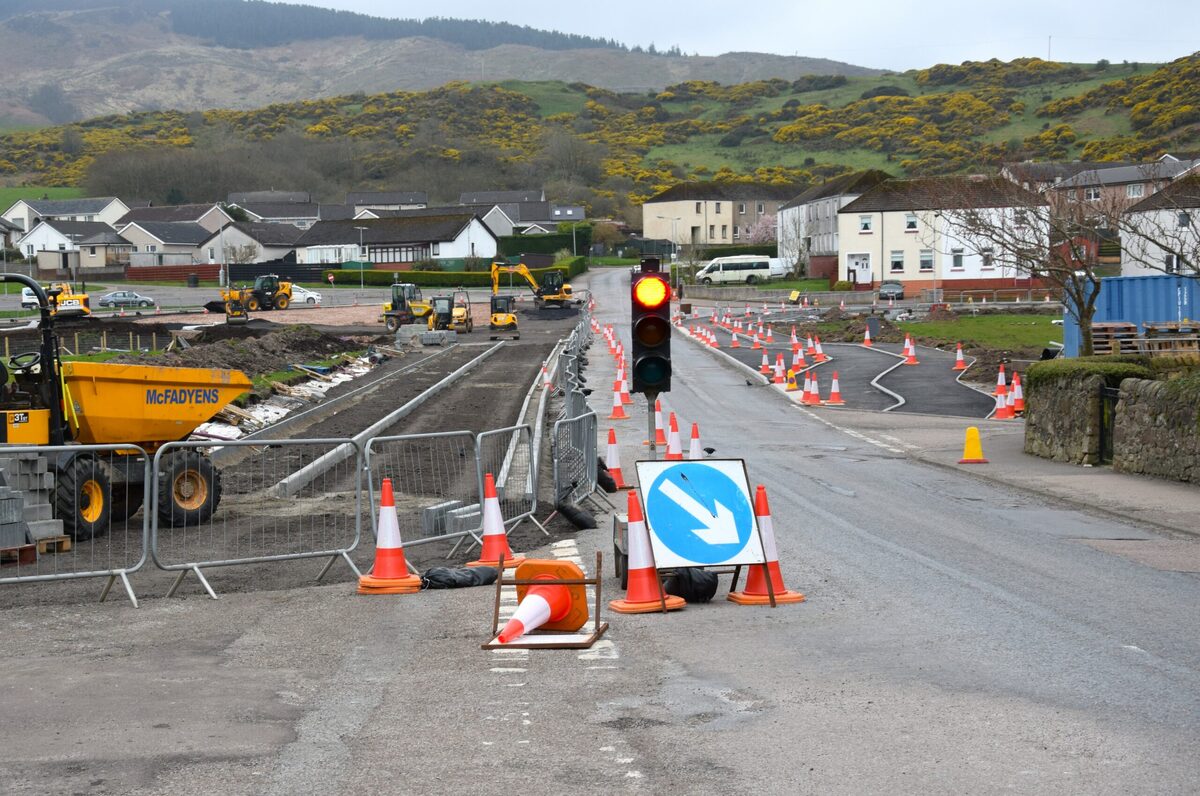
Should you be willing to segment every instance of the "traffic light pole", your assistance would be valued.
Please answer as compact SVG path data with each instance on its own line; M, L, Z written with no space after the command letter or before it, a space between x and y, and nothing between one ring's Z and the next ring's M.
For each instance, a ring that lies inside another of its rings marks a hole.
M645 393L647 400L648 436L648 460L657 460L655 409L658 393L652 393Z

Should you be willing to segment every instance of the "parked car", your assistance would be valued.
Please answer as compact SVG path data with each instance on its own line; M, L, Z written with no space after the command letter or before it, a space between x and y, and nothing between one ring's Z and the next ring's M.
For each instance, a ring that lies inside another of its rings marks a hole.
M113 291L101 296L98 300L98 307L136 307L147 308L155 305L156 301L151 297L140 294L133 291Z
M28 287L23 287L21 295L21 307L26 310L33 309L38 307L38 300L32 288Z
M293 284L292 289L293 303L302 302L311 305L321 304L322 296L320 292L301 287Z
M886 300L890 299L901 300L904 298L904 292L903 285L900 281L894 280L885 280L880 283L878 294L880 300Z

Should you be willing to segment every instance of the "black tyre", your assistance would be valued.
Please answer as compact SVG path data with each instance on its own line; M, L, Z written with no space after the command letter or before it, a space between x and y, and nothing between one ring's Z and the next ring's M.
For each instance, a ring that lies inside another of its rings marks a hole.
M702 279L702 284L707 286L712 284L712 279L710 278L706 277Z
M290 304L290 298L286 295L278 295L275 300L275 308L279 310L286 310Z
M142 483L123 482L113 484L111 490L112 496L110 517L112 522L121 523L126 521L137 513L144 501L145 489Z
M246 310L250 312L256 312L262 309L261 303L258 298L251 296L245 303Z
M181 450L168 455L160 466L160 473L157 510L161 520L171 526L196 526L207 522L215 512L219 504L221 493L221 481L219 472L208 458L192 450Z
M82 455L75 458L57 473L54 500L56 517L62 520L64 533L71 536L77 541L85 541L104 534L109 528L112 495L110 478L103 465L91 456Z
M315 305L317 302L315 298L310 296L306 299L306 303L310 305Z
M759 280L756 276L752 274L747 277L746 282L748 284L754 284Z
M142 308L147 308L150 306L150 302L144 300L139 302L138 306Z
M399 321L396 317L385 317L385 326L388 331L393 333L397 331L399 327Z

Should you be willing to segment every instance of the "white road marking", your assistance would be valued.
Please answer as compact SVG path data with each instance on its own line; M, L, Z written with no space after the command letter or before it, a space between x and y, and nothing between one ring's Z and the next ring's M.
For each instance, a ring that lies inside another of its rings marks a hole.
M879 448L895 454L901 455L906 452L901 449L872 438L855 430L840 426L813 412L802 406L798 405L794 407L799 411L831 428Z

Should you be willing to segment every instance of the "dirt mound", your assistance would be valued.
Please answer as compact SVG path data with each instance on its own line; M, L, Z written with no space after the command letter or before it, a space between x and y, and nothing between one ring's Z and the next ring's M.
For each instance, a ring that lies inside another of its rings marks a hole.
M251 374L262 374L286 369L290 365L329 357L336 354L360 348L359 344L317 331L305 326L293 326L258 337L225 338L209 343L203 342L203 335L191 348L163 354L156 358L156 364L172 366L239 369ZM117 361L145 363L147 357L121 357Z
M936 305L928 314L927 319L933 321L952 321L959 319L959 314L945 306Z

